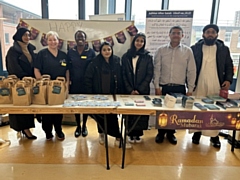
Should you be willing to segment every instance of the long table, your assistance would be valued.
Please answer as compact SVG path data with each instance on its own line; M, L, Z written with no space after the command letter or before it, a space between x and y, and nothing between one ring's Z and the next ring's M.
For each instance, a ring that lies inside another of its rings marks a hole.
M11 104L0 104L0 114L60 114L92 114L90 115L104 114L104 131L103 129L100 124L99 124L105 135L105 139L106 159L106 169L108 170L110 169L109 162L108 144L107 131L107 123L106 114L110 114L115 113L116 115L116 107L114 106L79 106L65 107L62 105L35 105L33 104L29 106L15 106ZM85 101L92 101L94 95L86 95L87 97ZM109 100L113 101L113 96L111 95L105 95ZM69 101L71 101L71 94L68 98Z
M168 124L167 126L165 122L165 126L156 125L156 128L169 129L197 129L201 130L208 129L210 130L223 129L233 130L232 142L231 151L234 151L235 138L236 134L236 123L238 122L240 127L240 108L229 110L227 110L220 108L220 110L211 110L203 111L194 106L190 109L185 109L187 108L182 107L181 103L175 104L174 108L169 108L165 106L162 100L162 107L154 106L151 100L155 98L159 98L159 96L148 96L152 99L150 100L146 101L142 95L117 95L115 99L122 104L117 109L117 114L128 115L144 115L155 115L159 116L161 113L175 117L182 115L186 118L181 118L179 122L176 118L172 119L168 118ZM125 125L123 146L122 161L122 168L124 168L126 145L126 137L129 132L127 131L128 127L128 118L126 115L126 121ZM231 117L231 118L227 120L231 120L232 116L233 115L235 119L235 123L228 122L223 124L225 122L218 121L216 117L222 119L227 116ZM138 101L143 101L146 106L136 106ZM187 126L191 120L196 121L195 126ZM125 103L133 103L135 106L126 106ZM194 101L199 103L204 104L199 98ZM200 116L203 119L192 119Z
M56 105L52 106L46 105L41 105L19 106L14 106L10 104L0 104L0 113L3 114L7 113L10 114L60 114L58 113L67 114L104 114L104 125L106 157L106 168L110 170L109 163L108 146L107 129L107 125L106 114L111 114L134 115L150 115L159 115L160 112L169 113L183 114L187 112L199 114L205 114L209 113L216 114L235 114L240 112L240 110L238 109L227 111L223 109L218 110L214 110L202 111L195 107L191 109L186 109L181 106L181 104L176 104L174 108L167 108L163 103L162 107L154 106L151 101L146 101L142 95L120 95L114 96L108 95L109 100L119 101L121 105L116 107L117 106L79 106L65 107L62 105ZM128 116L126 116L126 121L124 131L123 142L122 151L123 149L122 156L122 168L124 168L125 157L126 149L126 137L129 132L127 131L128 127ZM234 151L235 136L236 130L233 125L227 128L223 128L219 125L217 129L226 129L233 130L233 139L232 144L231 151ZM135 101L139 101L139 100L144 102L145 106L137 106ZM179 126L174 126L175 129L188 129L190 128ZM134 103L134 106L126 106L125 103ZM92 99L93 95L87 95L87 100ZM159 98L159 96L148 96L152 99L155 98ZM211 127L207 129L216 129L216 127ZM204 129L196 127L193 129ZM195 100L195 102L200 102L200 100ZM160 128L170 128L166 126ZM123 119L121 123L123 125ZM121 131L123 129L121 125ZM136 120L135 124L138 122Z

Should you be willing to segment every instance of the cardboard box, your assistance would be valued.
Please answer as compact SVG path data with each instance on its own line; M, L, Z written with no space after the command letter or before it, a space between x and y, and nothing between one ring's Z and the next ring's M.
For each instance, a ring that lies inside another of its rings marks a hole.
M9 115L7 114L0 114L1 118L0 116L1 120L0 121L0 126L8 125L9 123Z
M76 126L77 125L75 119L75 115L73 114L63 114L62 124L65 125L69 125Z

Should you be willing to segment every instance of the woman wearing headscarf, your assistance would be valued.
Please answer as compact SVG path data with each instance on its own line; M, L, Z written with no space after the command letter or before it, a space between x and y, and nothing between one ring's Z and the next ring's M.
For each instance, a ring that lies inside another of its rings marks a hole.
M28 29L24 28L19 28L13 37L14 42L13 45L8 51L6 58L6 64L7 70L9 75L16 75L20 80L24 77L34 77L33 62L35 58L34 50L37 49L33 45L29 43L30 39L30 32ZM35 127L34 120L34 115L32 114L27 115L23 114L11 115L12 114L9 115L10 127L18 132L22 132L28 139L37 139L37 137L33 135L29 129Z
M124 88L126 94L137 95L150 95L150 83L153 77L153 61L152 57L149 52L145 50L146 40L146 36L142 33L138 33L133 39L131 44L131 48L123 55L122 59L123 81ZM147 115L142 115L133 130L129 134L129 143L138 143L142 142L141 136L143 135L143 130L146 130L148 128L148 124L149 116ZM135 115L130 115L132 116L128 116L128 121L129 126L129 130L139 116Z

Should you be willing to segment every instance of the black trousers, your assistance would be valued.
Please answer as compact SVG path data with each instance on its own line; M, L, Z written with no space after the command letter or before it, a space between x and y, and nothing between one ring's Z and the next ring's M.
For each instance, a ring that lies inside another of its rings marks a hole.
M174 86L170 86L164 85L162 87L162 95L165 95L171 93L181 93L185 95L186 95L186 90L185 85ZM176 131L172 129L158 129L158 134L163 135L167 134L168 135L173 135Z
M42 115L42 129L46 132L44 133L48 134L52 133L53 125L54 127L54 128L57 134L61 133L62 131L62 121L63 115L61 114L46 114Z
M118 121L117 114L106 114L107 122L107 134L114 137L119 138L121 138L122 137L120 133ZM103 133L103 132L99 126L99 125L100 124L103 129L104 130L105 130L104 127L104 118L103 120L104 114L97 114L99 115L94 115L96 121L99 123L98 126L97 125L98 129L98 133Z
M131 137L132 136L143 136L143 130L133 130L127 135Z
M80 114L75 114L75 119L78 127L80 127ZM88 118L88 114L83 114L83 120L82 118L83 126L86 126L87 118Z

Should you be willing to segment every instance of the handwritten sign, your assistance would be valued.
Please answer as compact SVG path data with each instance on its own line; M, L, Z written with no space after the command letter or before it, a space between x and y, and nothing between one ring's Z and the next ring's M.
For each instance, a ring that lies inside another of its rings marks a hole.
M169 42L169 32L170 28L177 25L182 27L184 32L183 31L184 36L182 39L182 43L186 45L190 46L191 39L192 23L193 15L193 11L147 11L146 14L146 28L145 30L147 38L146 48L153 56L156 51L158 47Z

